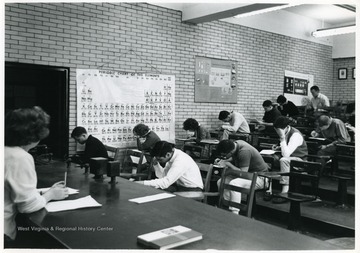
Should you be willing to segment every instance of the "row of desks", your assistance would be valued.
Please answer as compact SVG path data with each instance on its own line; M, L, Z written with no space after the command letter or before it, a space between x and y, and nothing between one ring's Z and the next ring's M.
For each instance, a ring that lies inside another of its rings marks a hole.
M209 249L226 250L326 250L337 249L328 243L271 225L231 213L227 211L189 199L178 196L171 198L142 204L138 204L128 201L128 199L161 193L161 190L156 189L118 178L118 183L114 185L109 184L107 179L101 182L97 182L78 168L71 167L68 174L68 186L80 190L79 194L70 196L69 199L74 199L90 195L98 202L102 204L102 207L50 213L43 209L27 216L30 223L48 233L53 239L67 248L78 249L145 249L136 242L138 235L178 225L186 226L203 234L203 240L179 247L180 249L203 250ZM48 185L39 185L39 187L49 186L51 179L43 180L39 174L39 182L47 182ZM94 229L94 231L79 230L80 227ZM65 166L60 169L61 173L65 170ZM76 228L73 232L70 228Z

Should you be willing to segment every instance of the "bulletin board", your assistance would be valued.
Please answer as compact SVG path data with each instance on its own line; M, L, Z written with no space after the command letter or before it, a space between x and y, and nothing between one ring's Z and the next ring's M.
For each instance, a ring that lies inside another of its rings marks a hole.
M314 79L313 75L304 74L290 71L285 71L284 80L284 95L287 99L291 101L296 105L298 106L302 106L307 105L308 102L311 98L310 88L313 86Z
M89 69L76 69L77 91L77 125L85 127L89 133L108 145L118 147L136 147L136 139L133 134L133 127L139 123L143 123L147 125L163 140L175 143L175 117L174 112L175 76L171 75L147 74L130 72Z
M195 57L195 102L232 103L237 103L237 65L235 61L217 59L202 57Z

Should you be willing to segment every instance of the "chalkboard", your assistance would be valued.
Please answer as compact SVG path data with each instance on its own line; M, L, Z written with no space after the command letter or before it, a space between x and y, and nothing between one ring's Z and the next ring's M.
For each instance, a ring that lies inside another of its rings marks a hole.
M216 59L204 57L195 57L195 102L232 103L237 103L237 66L236 62L228 60Z

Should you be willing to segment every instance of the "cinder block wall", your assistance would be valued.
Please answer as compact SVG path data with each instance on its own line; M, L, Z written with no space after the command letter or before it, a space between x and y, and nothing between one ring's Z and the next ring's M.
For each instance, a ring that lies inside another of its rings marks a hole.
M355 68L355 58L353 57L351 58L344 58L334 59L333 86L333 92L335 101L341 101L346 102L351 101L355 101L355 79L353 79L353 68ZM346 68L347 70L347 79L343 80L339 80L338 77L338 70L341 68Z
M240 112L247 118L263 117L262 102L267 99L275 100L277 96L283 92L283 78L285 70L314 75L314 81L329 98L334 100L333 94L333 61L331 57L332 47L232 24L217 21L196 25L181 23L181 12L143 3L7 3L5 7L5 61L70 67L70 115L69 130L76 126L76 68L99 68L104 65L103 69L112 69L128 71L154 72L153 66L164 74L172 74L176 76L176 135L183 134L182 123L188 117L196 118L203 124L214 129L221 123L216 119L220 110L234 110ZM238 61L238 104L206 103L194 103L194 60L195 56L201 56ZM75 152L75 143L70 139L69 153ZM136 54L127 53L129 49L135 50Z

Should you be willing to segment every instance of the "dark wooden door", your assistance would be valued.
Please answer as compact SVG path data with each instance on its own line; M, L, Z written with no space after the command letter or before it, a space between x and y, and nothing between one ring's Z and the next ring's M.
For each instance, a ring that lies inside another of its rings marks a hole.
M47 145L56 158L63 158L68 152L68 146L69 140L68 136L69 128L68 117L69 113L68 108L69 98L68 94L69 80L69 68L61 67L55 67L39 65L14 63L6 62L5 67L5 113L10 110L18 108L31 107L36 105L41 107L51 116L50 127L50 135L40 143Z

